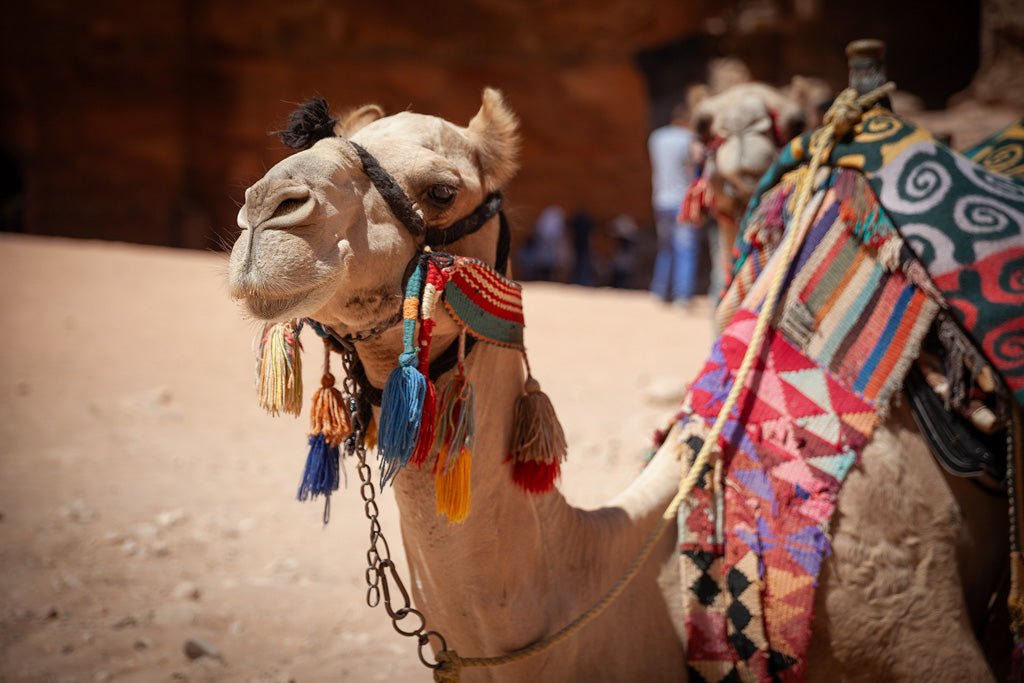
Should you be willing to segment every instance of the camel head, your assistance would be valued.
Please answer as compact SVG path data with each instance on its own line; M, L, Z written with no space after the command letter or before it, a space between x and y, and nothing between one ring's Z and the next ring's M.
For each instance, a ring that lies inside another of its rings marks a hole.
M257 319L271 321L310 317L346 335L399 322L407 267L424 243L424 234L414 234L407 224L412 221L427 229L442 229L473 212L490 192L500 189L517 170L518 141L516 120L496 90L485 89L481 109L464 128L439 118L405 111L389 117L376 105L365 106L335 120L322 100L307 104L293 115L282 137L290 146L306 148L282 160L247 190L237 220L242 231L231 251L228 268L230 293ZM409 213L400 217L370 179L359 148L369 154L394 181ZM493 262L497 236L489 221L485 229L456 241L447 250Z
M697 105L694 117L695 126L699 134L711 143L706 176L714 192L717 214L735 220L739 219L754 191L760 178L773 162L782 146L803 129L805 117L800 104L791 100L775 89L761 83L745 83L733 86L714 96L704 99Z

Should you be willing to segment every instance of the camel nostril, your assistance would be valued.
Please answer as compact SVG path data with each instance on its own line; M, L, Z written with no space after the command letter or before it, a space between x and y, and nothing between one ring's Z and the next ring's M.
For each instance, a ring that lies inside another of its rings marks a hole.
M271 216L271 218L275 218L285 216L299 209L307 201L306 199L290 198L286 198L279 204Z
M315 202L308 187L297 185L293 181L264 183L252 187L252 192L247 198L245 209L246 216L250 225L257 230L264 227L281 228L305 221L314 210Z

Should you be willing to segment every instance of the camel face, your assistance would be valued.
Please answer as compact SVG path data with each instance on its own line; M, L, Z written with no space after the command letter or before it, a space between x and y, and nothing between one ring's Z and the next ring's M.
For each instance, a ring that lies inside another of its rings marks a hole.
M465 129L435 117L405 112L382 119L378 108L363 108L335 126L336 137L328 137L278 163L246 192L246 200L237 217L242 233L234 244L229 262L229 284L232 296L244 302L251 315L264 321L309 316L345 335L399 321L405 271L421 243L394 215L384 197L373 187L349 139L369 151L386 171L394 177L428 227L443 227L472 212L488 192L500 187L515 171L515 122L496 91L487 90L481 110ZM486 257L486 253L466 255Z
M731 87L719 94L704 100L697 107L694 118L699 128L703 127L720 140L707 176L715 192L718 213L739 218L753 194L760 178L775 160L779 146L801 130L804 116L799 104L773 88L759 83L746 83Z

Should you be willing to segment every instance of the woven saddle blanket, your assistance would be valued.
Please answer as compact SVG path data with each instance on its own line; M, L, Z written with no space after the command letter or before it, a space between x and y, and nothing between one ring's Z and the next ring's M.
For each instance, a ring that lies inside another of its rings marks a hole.
M804 677L815 589L822 562L830 552L827 531L843 481L886 413L937 314L945 307L973 334L1020 401L1024 393L1024 184L991 172L954 153L884 109L875 109L832 151L831 166L815 179L815 192L799 226L792 221L789 202L803 174L808 137L793 140L763 179L744 219L734 276L718 310L721 333L704 367L686 395L673 438L679 438L684 457L694 458L734 381L773 273L783 266L775 249L787 230L798 230L801 245L787 271L783 294L758 359L717 444L718 453L679 512L678 527L690 674L694 681L770 680L799 681Z

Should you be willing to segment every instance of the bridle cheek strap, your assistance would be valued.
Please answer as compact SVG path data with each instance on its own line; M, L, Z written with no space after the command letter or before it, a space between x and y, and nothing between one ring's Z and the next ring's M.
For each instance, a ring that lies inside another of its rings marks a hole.
M415 238L423 238L423 245L435 249L442 248L478 231L496 215L500 215L500 229L494 269L504 276L507 267L510 243L510 231L502 209L502 195L498 191L489 194L473 212L444 228L427 227L411 200L394 177L383 168L374 156L359 144L349 140L360 159L365 173L379 193L385 200L394 215Z
M392 212L414 237L421 237L426 231L426 227L420 214L416 211L412 202L398 183L365 148L350 140L348 140L361 160L364 172L378 191L388 204Z
M500 212L502 204L502 196L500 192L495 192L488 195L484 200L472 213L444 228L426 228L426 244L432 248L443 247L477 231L488 221Z

